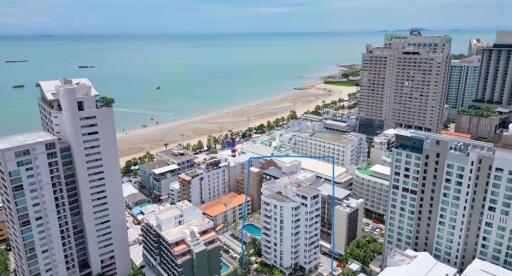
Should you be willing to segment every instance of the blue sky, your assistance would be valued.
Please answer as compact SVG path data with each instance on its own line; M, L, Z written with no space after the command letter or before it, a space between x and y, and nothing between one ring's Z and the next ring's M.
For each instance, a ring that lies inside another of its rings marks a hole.
M0 0L0 34L72 34L159 33L191 33L300 32L391 30L419 26L434 29L512 29L512 0L138 0Z

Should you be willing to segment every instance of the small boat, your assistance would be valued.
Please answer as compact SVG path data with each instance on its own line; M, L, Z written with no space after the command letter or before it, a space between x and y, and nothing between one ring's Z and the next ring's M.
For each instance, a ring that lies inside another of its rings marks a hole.
M3 62L8 63L15 63L28 62L28 60L6 60Z
M81 65L77 67L80 69L85 69L94 68L97 66L93 65Z
M162 87L158 86L157 85L156 90L160 90L160 88Z
M24 88L24 84L15 84L17 85L13 85L12 88L16 89L20 88Z

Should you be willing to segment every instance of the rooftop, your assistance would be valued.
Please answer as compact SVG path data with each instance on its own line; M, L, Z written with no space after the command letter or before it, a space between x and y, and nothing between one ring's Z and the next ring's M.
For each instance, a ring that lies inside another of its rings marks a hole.
M340 135L339 133L321 132L317 132L311 136L313 138L322 140L338 144L350 144L351 142L347 137L349 136L345 135Z
M170 243L185 239L190 236L190 232L200 232L208 229L213 228L213 223L201 213L200 209L194 206L189 201L182 201L174 205L164 204L159 206L158 210L145 216L146 221L154 226L166 239Z
M41 142L56 140L57 138L52 135L47 133L43 131L34 131L36 132L31 132L13 135L0 138L0 149L6 149L25 145L30 144Z
M162 160L155 160L155 161L143 164L141 165L143 166L149 170L153 171L153 170L164 167L169 165L166 161Z
M166 166L152 170L153 173L156 174L160 174L179 169L179 166L175 165L176 164L173 164Z
M512 271L506 269L485 261L479 259L475 259L464 271L460 276L512 276Z
M427 252L417 252L409 249L405 251L395 250L388 256L387 263L388 266L378 276L408 276L412 275L417 276L437 276L441 275L446 276L454 276L457 274L457 270L436 260Z
M57 87L63 87L70 88L74 87L79 89L77 92L82 92L88 95L95 96L99 94L94 87L90 81L86 78L76 78L72 79L64 79L54 80L40 81L36 83L36 87L39 87L45 95L48 100L54 100L58 99Z
M377 178L387 181L389 180L391 169L390 167L379 164L377 164L373 166L367 166L361 167L356 170L356 172L360 174Z
M212 217L216 216L225 212L240 205L244 204L246 197L247 196L239 194L232 192L224 195L206 203L200 206L201 211L206 214ZM250 197L247 197L247 200L250 201Z

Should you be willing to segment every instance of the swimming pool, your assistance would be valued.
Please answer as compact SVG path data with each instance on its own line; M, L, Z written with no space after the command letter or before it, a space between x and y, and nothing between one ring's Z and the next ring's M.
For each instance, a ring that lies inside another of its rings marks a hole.
M248 233L258 239L261 237L261 229L257 226L253 224L247 224L243 227L243 231Z
M229 272L230 266L223 261L221 261L221 274L223 274L227 272L228 270Z

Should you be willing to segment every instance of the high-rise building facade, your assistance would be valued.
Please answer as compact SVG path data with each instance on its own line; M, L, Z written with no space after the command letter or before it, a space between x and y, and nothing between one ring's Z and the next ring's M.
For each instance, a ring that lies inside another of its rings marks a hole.
M443 111L446 89L446 82L449 68L451 40L450 36L423 36L417 33L413 33L409 36L395 35L389 34L385 36L384 46L378 47L368 46L362 58L361 81L361 87L358 100L359 116L359 127L360 131L370 136L374 136L384 129L399 127L437 132L441 130L443 122Z
M40 131L0 138L0 183L1 195L5 210L10 240L14 258L15 275L76 275L85 274L90 271L87 266L80 262L78 258L83 252L76 240L82 241L73 221L79 219L72 210L73 200L67 181L73 181L73 177L68 177L66 163L70 162L70 151L68 146L59 142L57 138L45 132Z
M485 211L483 217L480 242L478 246L478 258L512 270L512 134L510 126L508 130L499 132L496 139L494 161L492 171L490 177Z
M319 190L308 185L300 183L292 177L288 177L264 183L262 190L261 218L262 222L261 248L264 262L277 267L288 276L295 268L307 273L317 269L320 261L320 232L321 210L321 195Z
M103 273L110 275L127 275L130 270L130 262L122 193L121 180L112 102L107 98L101 97L88 79L64 79L60 80L41 81L36 84L40 89L39 106L43 130L68 143L72 154L72 162L74 169L65 179L74 178L74 181L66 181L67 190L77 197L69 202L72 203L74 232L83 233L83 237L76 241L78 246L85 249L78 257L79 261L90 267L92 274Z
M476 97L478 89L478 83L480 75L480 66L481 56L472 56L461 60L452 60L450 64L450 70L448 80L446 98L446 104L451 108L451 117L455 117L457 109L469 106Z
M387 254L394 249L422 251L427 251L440 261L462 270L475 258L480 234L481 220L484 209L487 188L493 160L493 148L492 144L448 136L416 131L405 131L396 135L391 171L390 192L386 217L386 240L385 249Z
M482 48L482 56L480 78L477 96L477 102L506 107L511 107L512 103L512 31L498 31L496 34L496 40L492 47Z

